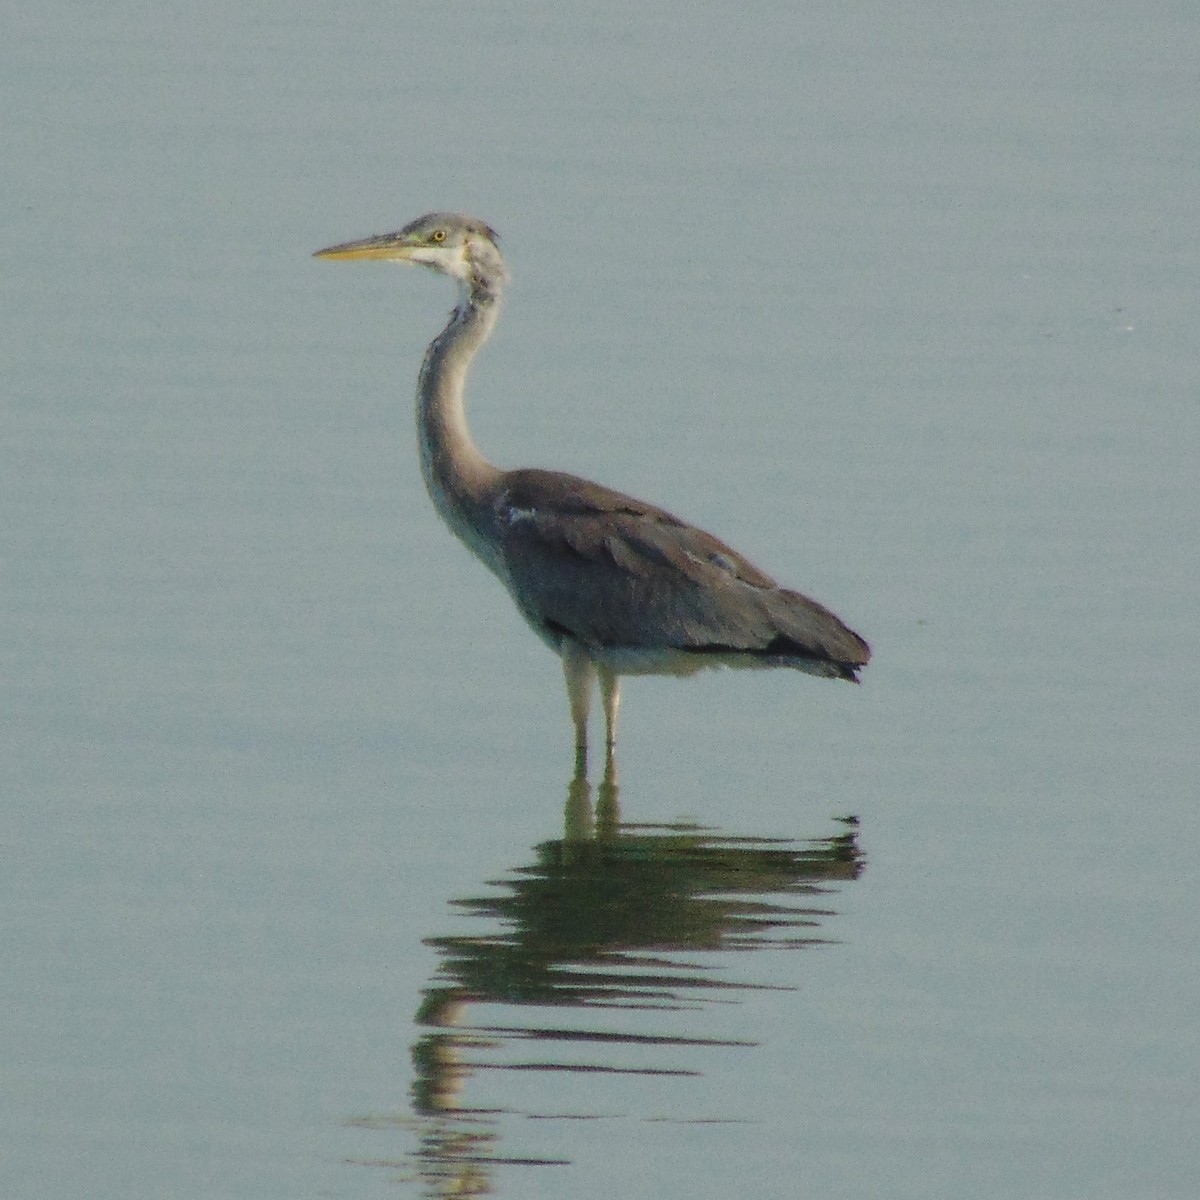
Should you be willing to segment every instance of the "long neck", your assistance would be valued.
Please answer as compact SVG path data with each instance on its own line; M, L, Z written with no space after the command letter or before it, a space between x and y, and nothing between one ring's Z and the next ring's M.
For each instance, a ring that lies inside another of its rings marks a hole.
M498 289L483 287L474 281L464 286L464 293L448 324L428 348L420 374L417 395L417 417L422 475L433 503L451 530L494 572L503 573L493 535L495 516L491 501L503 473L485 459L476 446L468 428L463 399L465 379L474 355L490 334L499 314L500 301Z

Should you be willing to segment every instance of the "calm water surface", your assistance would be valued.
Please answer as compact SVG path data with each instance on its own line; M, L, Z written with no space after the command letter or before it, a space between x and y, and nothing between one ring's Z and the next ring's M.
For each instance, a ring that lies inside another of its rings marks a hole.
M1024 3L972 17L872 3L846 12L643 3L592 15L540 4L294 6L277 14L117 3L92 11L45 4L14 17L0 53L6 183L3 460L0 464L0 782L3 798L0 1194L17 1197L510 1195L514 1196L1191 1197L1199 1171L1196 924L1200 384L1194 52L1200 18L1183 5L1132 15L1116 4L1060 11ZM629 683L619 788L573 784L559 667L523 628L502 593L437 524L416 471L410 400L421 353L453 300L446 282L414 272L312 263L313 248L396 226L433 206L471 210L500 227L514 277L506 314L472 381L476 437L497 462L570 468L672 507L842 613L876 648L861 689L772 674Z

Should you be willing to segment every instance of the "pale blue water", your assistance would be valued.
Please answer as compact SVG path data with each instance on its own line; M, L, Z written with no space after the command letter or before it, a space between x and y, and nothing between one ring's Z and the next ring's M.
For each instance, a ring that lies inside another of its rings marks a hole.
M1117 5L979 11L644 5L593 13L523 4L243 8L45 5L12 18L0 54L6 194L3 453L0 471L0 782L3 794L0 1194L17 1197L437 1195L443 1170L507 1196L1190 1197L1197 1177L1197 641L1200 396L1194 45L1200 20L1187 6L1132 13ZM416 272L312 263L315 247L394 227L432 207L464 208L499 226L514 275L508 310L472 382L476 436L496 461L573 469L675 508L843 614L877 652L859 690L775 674L629 683L620 759L622 838L563 842L570 736L558 668L430 510L416 468L410 404L419 358L452 300L448 284Z

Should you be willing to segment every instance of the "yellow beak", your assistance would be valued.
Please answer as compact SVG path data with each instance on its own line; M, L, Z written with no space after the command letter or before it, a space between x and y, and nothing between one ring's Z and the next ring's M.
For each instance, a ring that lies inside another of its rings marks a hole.
M316 251L314 257L335 260L368 259L393 260L403 261L410 258L413 247L402 234L391 234L379 235L336 245Z

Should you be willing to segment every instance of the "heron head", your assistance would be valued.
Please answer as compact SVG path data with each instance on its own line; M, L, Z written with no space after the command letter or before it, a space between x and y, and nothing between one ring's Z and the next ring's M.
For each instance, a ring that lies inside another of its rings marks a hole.
M450 276L469 286L486 285L490 290L503 282L505 275L503 260L497 246L497 235L485 222L460 214L434 212L423 216L395 232L335 245L315 252L314 257L339 260L364 259L416 263Z

